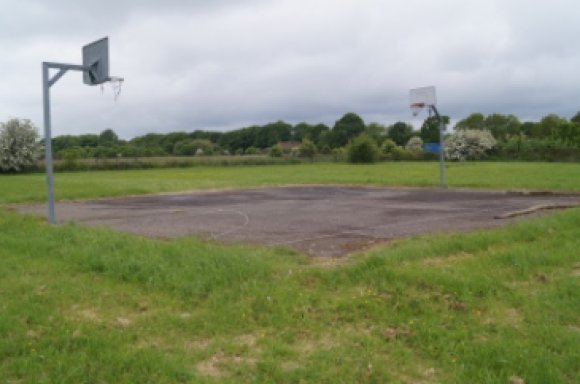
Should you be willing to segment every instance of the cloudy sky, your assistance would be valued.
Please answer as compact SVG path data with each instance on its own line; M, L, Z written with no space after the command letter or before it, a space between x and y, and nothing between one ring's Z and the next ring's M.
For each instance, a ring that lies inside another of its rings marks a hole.
M31 119L42 131L41 61L81 64L81 46L105 36L110 38L111 74L125 77L121 98L115 103L110 87L84 86L80 72L69 72L51 88L53 135L95 133L111 127L124 139L152 132L204 129L225 130L279 120L332 124L346 112L357 112L367 122L391 124L399 120L413 122L408 107L408 88L430 85L437 87L438 109L457 121L472 112L515 114L523 120L537 120L550 112L569 118L580 109L580 3L576 0L275 0L98 0L0 0L0 122L14 117Z

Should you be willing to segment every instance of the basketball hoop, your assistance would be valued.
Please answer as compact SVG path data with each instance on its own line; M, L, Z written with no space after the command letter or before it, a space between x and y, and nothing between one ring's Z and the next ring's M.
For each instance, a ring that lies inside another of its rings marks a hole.
M120 94L122 90L122 86L124 81L124 78L120 77L111 77L109 81L110 86L113 91L115 103L117 101Z
M124 83L124 78L120 77L113 76L109 78L107 82L112 90L113 91L114 99L115 103L117 101L122 89L123 81ZM101 89L101 93L104 93L104 83L100 84Z
M412 112L413 116L417 116L425 106L425 103L419 102L418 103L414 103L410 104L410 108Z

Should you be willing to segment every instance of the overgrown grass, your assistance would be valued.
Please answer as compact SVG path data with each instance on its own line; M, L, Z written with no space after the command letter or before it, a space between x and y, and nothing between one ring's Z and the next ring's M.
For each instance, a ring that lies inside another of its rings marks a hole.
M346 184L392 186L437 186L439 182L438 164L422 162L389 162L370 165L354 165L338 163L321 163L290 165L215 167L200 166L192 168L61 173L55 175L56 199L71 199L192 190L197 189L230 188L298 184ZM450 163L447 168L447 183L452 187L487 188L580 191L580 164L534 163ZM0 203L28 202L45 200L45 178L40 174L0 176L1 186Z
M166 382L283 383L306 382L326 383L383 382L417 383L454 382L505 383L514 375L530 383L571 383L578 379L580 355L579 238L580 210L573 210L538 220L512 225L507 229L482 231L469 234L431 236L401 241L335 266L313 264L290 250L208 244L192 239L163 242L74 225L49 227L38 219L0 212L0 376L7 382L49 382L68 383L91 382Z
M154 240L76 225L47 226L42 219L21 216L0 207L0 382L15 383L176 383L297 383L301 382L324 383L507 383L513 375L532 383L576 383L580 374L580 255L580 210L571 210L497 229L452 235L433 235L398 241L339 263L317 263L288 249L219 245L188 238L171 241ZM362 166L327 164L109 172L57 174L57 197L78 198L199 189L306 183L434 186L438 180L436 163L399 163ZM476 187L580 190L577 164L452 164L448 169L450 185ZM44 181L40 175L1 176L0 203L44 200Z

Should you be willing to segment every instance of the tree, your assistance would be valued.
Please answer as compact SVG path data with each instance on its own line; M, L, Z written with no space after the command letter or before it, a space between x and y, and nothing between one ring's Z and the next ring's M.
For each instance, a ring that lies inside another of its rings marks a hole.
M387 137L393 140L396 144L400 146L404 146L413 135L413 128L410 124L400 121L388 127L387 133Z
M435 116L431 116L427 118L423 122L420 133L420 136L424 143L440 143L439 124L439 119ZM448 116L441 116L441 118L445 124L449 124L449 120L450 120Z
M479 113L471 113L468 117L461 120L455 125L455 130L464 130L468 129L475 130L481 130L485 129L485 118L483 114Z
M347 144L352 139L364 132L365 128L365 124L361 117L354 113L349 112L336 122L331 131L331 143L333 147L341 147Z
M26 119L10 119L9 121L0 124L0 169L3 171L14 172L18 172L25 168L34 164L38 156L40 147L38 141L38 131L31 121Z
M565 119L560 117L554 114L550 114L543 117L537 125L536 124L530 135L535 138L547 138L554 135L554 133L558 131L560 126L569 122Z
M413 152L422 152L423 150L423 141L420 137L414 136L415 137L411 137L405 146L405 150L406 149Z
M109 146L114 145L118 143L119 139L116 133L111 129L106 129L99 134L99 139L98 141L100 146Z
M349 162L354 163L373 163L379 160L379 149L375 141L367 135L363 133L351 141L348 146L347 153Z
M446 139L444 145L446 157L452 160L458 160L462 161L467 160L479 160L495 147L496 141L489 131L471 130L461 130L456 132Z
M580 111L579 111L569 120L574 123L580 124Z
M521 128L521 124L517 117L513 115L491 114L485 118L484 125L485 129L489 130L496 140L505 141L508 137L519 134Z
M387 129L384 125L377 123L373 122L369 124L366 127L364 132L376 142L378 146L380 146L385 138L387 130Z

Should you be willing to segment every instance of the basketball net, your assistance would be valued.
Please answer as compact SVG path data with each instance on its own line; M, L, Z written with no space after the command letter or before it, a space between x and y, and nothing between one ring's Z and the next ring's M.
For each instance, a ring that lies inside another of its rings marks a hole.
M110 77L108 83L111 88L113 92L114 98L114 100L116 103L122 90L122 87L124 80L122 77ZM102 94L104 91L104 83L100 84Z
M417 116L421 111L424 108L425 104L423 103L414 103L410 105L410 108L412 112L413 116Z

